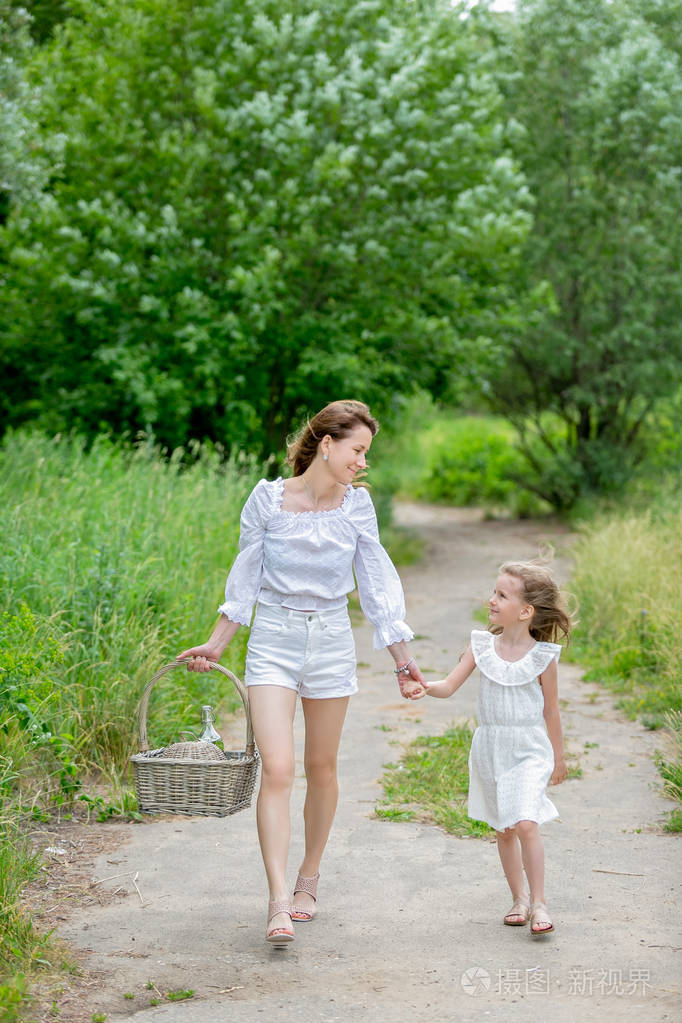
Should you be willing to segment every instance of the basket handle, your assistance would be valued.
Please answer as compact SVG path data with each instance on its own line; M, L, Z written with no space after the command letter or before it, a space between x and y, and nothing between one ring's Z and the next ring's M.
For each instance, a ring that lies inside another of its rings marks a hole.
M147 736L147 719L148 705L151 692L157 681L165 674L174 669L186 666L187 661L175 661L160 668L147 684L141 697L138 715L138 730L139 752L147 752L150 748ZM247 692L245 686L233 672L216 662L209 662L212 668L216 669L229 678L234 685L240 697L244 708L246 719L246 754L252 757L255 751L255 745Z

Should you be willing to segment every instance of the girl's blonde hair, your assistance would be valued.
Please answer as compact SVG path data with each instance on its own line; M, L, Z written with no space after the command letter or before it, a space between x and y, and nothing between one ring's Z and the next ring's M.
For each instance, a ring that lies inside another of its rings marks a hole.
M314 416L288 443L287 464L292 465L295 477L303 474L315 458L320 441L327 435L336 440L346 437L358 426L366 426L374 438L380 426L371 414L367 405L357 400L338 400L327 405Z
M512 576L520 581L522 598L525 603L532 605L534 612L529 630L532 637L539 641L557 642L561 634L569 639L574 616L566 607L562 593L545 566L532 562L506 562L500 568L498 573ZM491 626L489 631L498 634L503 630L498 626Z

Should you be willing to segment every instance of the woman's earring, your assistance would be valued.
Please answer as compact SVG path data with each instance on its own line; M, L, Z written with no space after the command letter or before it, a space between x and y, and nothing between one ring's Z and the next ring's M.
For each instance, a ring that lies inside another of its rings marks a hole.
M324 455L323 453L323 459L324 461L328 461L329 455L325 453Z

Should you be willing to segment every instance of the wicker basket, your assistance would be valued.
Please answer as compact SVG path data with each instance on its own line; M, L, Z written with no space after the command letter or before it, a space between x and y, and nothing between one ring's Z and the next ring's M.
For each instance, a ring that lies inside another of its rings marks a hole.
M186 662L176 661L162 667L148 683L141 698L138 719L140 752L130 758L133 765L139 809L142 813L168 813L221 816L232 814L250 805L258 769L259 757L255 747L247 694L244 684L230 671L214 661L213 667L228 677L236 687L244 707L246 718L246 750L224 752L213 744L205 741L182 742L150 751L147 739L147 710L151 691L158 679L171 670L186 667Z

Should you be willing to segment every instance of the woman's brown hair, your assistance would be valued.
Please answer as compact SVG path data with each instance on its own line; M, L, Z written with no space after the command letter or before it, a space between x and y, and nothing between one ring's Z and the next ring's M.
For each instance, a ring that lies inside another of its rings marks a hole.
M529 631L535 640L554 642L563 634L568 640L573 623L573 614L567 610L560 590L547 569L542 565L531 562L507 562L500 567L499 573L508 575L518 579L521 585L522 600L526 603L532 605L534 612ZM503 628L491 625L490 631L499 635Z
M307 421L305 425L288 443L287 464L291 465L295 476L302 475L310 465L315 457L320 442L327 434L336 440L346 437L358 426L366 426L374 437L378 431L379 425L370 412L368 406L357 400L338 400L327 405L311 419Z

